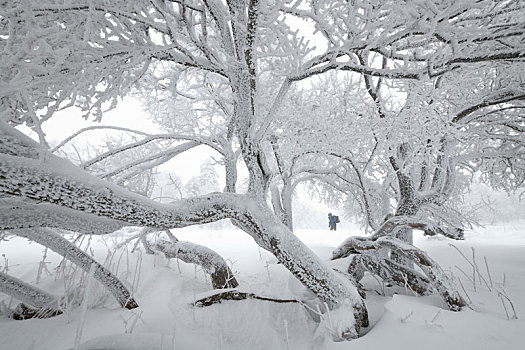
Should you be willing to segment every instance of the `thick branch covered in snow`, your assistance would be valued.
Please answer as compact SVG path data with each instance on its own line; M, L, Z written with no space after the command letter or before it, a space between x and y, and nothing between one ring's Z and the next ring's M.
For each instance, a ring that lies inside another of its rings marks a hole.
M372 240L376 240L381 237L388 236L395 236L395 231L407 227L425 231L425 235L433 236L439 234L443 235L449 238L460 240L464 239L464 232L460 229L453 229L443 228L428 219L408 216L394 216L383 223L383 225L377 230L378 231L369 238Z
M192 263L202 267L206 273L210 274L212 281L213 288L218 289L235 288L239 285L231 270L219 254L208 248L194 243L177 241L178 242L171 242L164 240L158 240L160 241L148 243L152 248L161 251L168 258L174 258L179 259L187 263Z
M130 292L116 276L75 245L60 235L53 232L51 229L39 228L27 229L12 230L10 232L22 237L24 237L36 242L52 250L66 258L86 272L90 272L90 269L93 268L93 277L103 285L117 300L121 306L131 310L139 306L131 296Z
M59 306L59 297L46 292L40 289L2 272L0 272L0 292L7 294L15 298L36 308L36 310L22 305L18 310L15 310L15 314L18 314L17 318L31 318L27 315L36 313L36 315L48 316L61 314ZM31 312L24 313L24 309Z
M128 224L124 222L90 214L82 211L78 211L48 203L38 203L28 200L21 199L17 197L8 196L0 199L0 230L8 230L39 227L53 227L86 234L107 234L118 230Z

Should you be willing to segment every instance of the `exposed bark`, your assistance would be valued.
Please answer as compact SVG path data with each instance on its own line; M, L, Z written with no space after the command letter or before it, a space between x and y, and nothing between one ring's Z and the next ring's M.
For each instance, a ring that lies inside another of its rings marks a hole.
M217 293L211 296L207 297L197 300L193 303L193 306L202 307L209 306L215 304L221 303L224 301L236 301L249 299L253 299L265 301L269 301L279 303L298 303L299 301L291 299L292 300L282 299L278 299L263 297L257 295L253 293L241 292L234 290Z
M98 216L88 213L78 211L48 203L38 203L18 197L8 197L0 199L0 230L8 230L39 227L50 227L59 228L75 232L87 234L107 234L118 230L127 225L125 222Z
M136 301L132 298L130 293L120 280L107 269L97 262L91 257L72 243L60 235L53 232L49 229L23 229L9 231L12 233L29 239L45 246L66 258L86 272L89 272L92 266L94 265L93 277L103 285L117 300L120 305L128 309L132 309L138 307Z
M149 245L163 253L168 258L177 258L187 263L192 263L202 267L206 273L211 276L213 288L218 289L235 288L239 285L231 270L219 254L209 248L189 242L170 242L163 239Z

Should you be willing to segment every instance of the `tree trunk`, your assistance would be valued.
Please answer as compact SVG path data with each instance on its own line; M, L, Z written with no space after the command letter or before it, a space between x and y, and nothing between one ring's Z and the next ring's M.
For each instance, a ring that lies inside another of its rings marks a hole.
M417 214L420 208L421 204L417 196L417 193L413 182L411 178L398 169L396 172L399 186L399 202L394 216L413 216ZM407 226L397 228L394 237L395 237L408 244L413 245L413 229ZM412 264L403 257L398 255L395 251L391 253L392 260L408 267L412 267Z

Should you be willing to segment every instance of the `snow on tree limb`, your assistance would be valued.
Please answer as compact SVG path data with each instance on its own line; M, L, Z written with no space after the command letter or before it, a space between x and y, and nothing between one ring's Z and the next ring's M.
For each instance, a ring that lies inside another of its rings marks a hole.
M93 277L103 285L116 299L121 306L130 309L138 307L138 305L131 295L127 288L123 284L113 273L97 262L90 256L65 238L49 229L41 228L35 228L33 229L27 229L11 230L10 232L19 236L27 238L44 246L52 250L61 255L86 272L93 268Z
M440 266L423 251L394 237L388 236L382 236L374 240L362 237L351 237L346 240L333 252L332 260L344 258L356 253L349 265L349 272L359 279L363 277L359 266L376 274L384 279L389 280L398 284L407 283L415 292L426 294L430 292L437 292L441 296L451 311L459 311L466 303L457 291L451 278L442 270ZM400 264L387 257L389 252L402 257L408 261L413 262L421 268L425 275L423 275L404 264Z
M87 234L107 234L118 230L128 224L124 222L90 214L85 212L78 211L48 203L36 203L29 200L25 200L15 197L8 196L0 199L0 230L8 230L37 227L52 227Z
M35 312L44 316L61 314L59 303L60 297L53 295L22 281L17 278L8 275L0 271L0 292L4 293L13 297L36 308L36 310L31 309L31 312ZM23 305L19 311L18 309L19 318L23 319L25 317L23 313L24 309ZM25 309L30 309L25 306Z
M171 242L164 240L159 240L155 242L149 242L149 246L162 252L168 258L174 258L179 259L187 263L193 263L203 268L205 272L211 276L213 288L218 289L235 288L239 285L231 270L219 254L208 248L194 243L181 241Z
M398 230L403 227L407 227L415 229L419 229L424 231L426 235L432 236L440 234L449 238L461 240L464 239L463 234L463 230L459 229L453 229L443 228L435 224L431 220L417 217L403 216L393 216L393 217L384 222L382 226L369 238L374 241L383 236L395 236L395 230Z

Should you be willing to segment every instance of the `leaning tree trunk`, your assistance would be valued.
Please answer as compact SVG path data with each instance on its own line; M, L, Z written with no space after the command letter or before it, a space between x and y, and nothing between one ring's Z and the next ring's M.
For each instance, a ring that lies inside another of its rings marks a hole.
M86 272L90 272L90 268L94 267L93 277L105 287L116 299L121 306L131 310L139 306L132 297L130 292L116 276L75 245L60 235L53 232L49 229L39 228L41 229L22 229L9 231L19 236L27 238L44 246L52 250L66 258Z
M333 310L332 318L340 317L340 322L335 330L337 339L357 338L360 327L368 325L366 308L357 288L349 281L344 279L325 264L290 231L271 211L264 200L258 200L251 196L231 193L216 193L205 196L181 200L170 204L158 203L97 178L79 169L68 162L39 149L39 145L13 128L0 122L0 139L9 141L0 143L0 193L51 203L79 211L85 211L98 216L103 216L140 226L167 229L212 222L227 218L239 221L262 247L270 251L299 280Z

